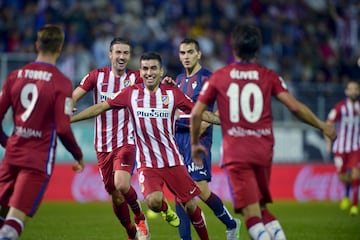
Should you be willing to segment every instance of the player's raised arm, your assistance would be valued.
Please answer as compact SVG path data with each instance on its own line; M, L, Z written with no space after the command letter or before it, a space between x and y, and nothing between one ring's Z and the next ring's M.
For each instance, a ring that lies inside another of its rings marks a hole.
M109 109L110 109L110 104L109 106L108 102L104 101L104 102L99 103L91 106L85 109L78 114L75 115L71 117L71 122L76 122L92 118L96 116Z

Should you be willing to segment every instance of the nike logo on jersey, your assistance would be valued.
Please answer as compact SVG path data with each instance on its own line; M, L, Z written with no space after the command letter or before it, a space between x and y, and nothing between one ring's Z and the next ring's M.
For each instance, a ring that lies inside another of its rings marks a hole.
M195 186L194 189L193 189L189 191L190 195L194 194L197 188Z

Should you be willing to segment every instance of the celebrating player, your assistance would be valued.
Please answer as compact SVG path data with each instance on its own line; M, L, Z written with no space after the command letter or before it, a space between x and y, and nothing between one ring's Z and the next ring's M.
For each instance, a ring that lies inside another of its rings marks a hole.
M0 166L0 207L10 207L0 232L0 240L17 240L22 233L26 219L33 216L37 210L44 194L52 174L55 160L56 141L58 137L66 148L73 156L77 162L73 167L73 171L80 172L84 169L83 155L73 135L70 124L70 116L72 112L72 103L71 99L72 87L71 81L54 66L61 52L64 41L64 33L59 27L52 25L46 25L38 31L35 47L38 53L36 60L14 71L7 77L0 95L0 119L3 120L7 110L11 107L13 111L14 132L8 138L0 126L1 145L6 147L4 158Z
M297 117L304 122L320 130L331 139L335 139L336 133L332 127L321 121L303 104L294 98L287 90L284 81L275 72L255 64L256 54L261 45L261 33L257 27L249 25L237 25L232 32L232 48L236 62L228 65L216 71L205 84L191 113L191 138L193 162L197 165L202 165L203 161L201 156L207 149L200 144L199 137L202 112L216 100L219 107L219 112L223 137L222 149L223 153L223 163L233 194L233 204L235 212L242 214L249 234L253 240L286 240L282 227L276 217L265 206L272 201L269 185L273 152L274 141L272 123L271 100L273 95L282 103Z
M136 144L137 148L136 155L140 187L148 207L155 212L162 212L170 217L164 217L168 221L174 221L173 214L164 198L163 189L163 185L166 184L170 191L176 196L176 200L180 202L187 212L192 223L200 238L201 239L209 239L201 209L197 206L194 197L200 194L200 190L188 174L181 155L174 139L174 127L177 109L180 109L186 113L189 113L194 104L191 100L175 87L164 84L160 85L161 77L163 73L162 63L160 55L153 53L145 53L141 56L140 63L140 74L144 82L127 88L120 92L112 99L99 103L88 108L71 118L73 122L93 117L109 109L126 108L130 113L135 128ZM203 116L206 121L219 124L219 120L217 116L207 111Z
M131 185L131 176L135 161L135 146L133 132L133 126L129 119L129 113L124 109L113 109L99 115L95 121L95 148L102 179L106 190L112 197L112 204L114 213L126 230L129 240L135 239L137 233L138 240L144 240L149 239L150 235L147 223L138 200L137 193ZM99 103L113 97L115 93L122 90L127 87L136 83L142 82L138 71L133 71L126 69L131 57L131 48L130 44L127 40L120 38L115 38L110 42L109 57L111 62L111 66L93 70L83 78L80 84L73 92L73 100L76 104L87 92L93 90L94 100L94 104ZM135 220L135 226L131 220L128 204L133 211Z
M360 120L359 122L360 114L360 103L358 99L360 92L359 83L355 81L348 81L345 91L346 99L338 102L331 110L328 115L327 123L332 126L336 125L337 135L339 136L333 143L329 138L325 138L327 141L327 148L328 152L332 152L334 155L334 161L340 181L344 183L346 187L345 192L345 197L340 202L340 208L343 210L347 210L351 204L350 215L358 215L358 199L360 179L359 178L360 168L359 170L360 162ZM349 198L350 186L353 191L353 195L351 203Z

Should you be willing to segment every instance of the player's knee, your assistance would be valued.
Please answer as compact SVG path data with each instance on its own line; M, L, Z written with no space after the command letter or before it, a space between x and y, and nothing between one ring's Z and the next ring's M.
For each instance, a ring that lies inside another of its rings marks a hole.
M151 195L151 194L147 196L145 200L146 204L147 204L148 208L156 212L159 212L162 206L162 197L155 195Z

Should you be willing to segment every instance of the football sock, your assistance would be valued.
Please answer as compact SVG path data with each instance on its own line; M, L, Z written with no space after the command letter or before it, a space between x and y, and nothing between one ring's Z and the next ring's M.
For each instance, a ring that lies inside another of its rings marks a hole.
M136 234L136 228L131 222L129 209L126 201L125 201L122 203L117 205L113 203L113 210L116 216L124 227L129 237L134 238Z
M0 229L4 223L5 219L4 217L0 217Z
M349 197L350 195L351 184L350 183L346 183L345 186L345 197Z
M137 194L133 187L131 185L130 188L128 192L127 193L123 193L124 197L126 200L126 201L132 210L134 214L135 215L137 220L143 220L145 219L144 215L141 211L141 207L138 201L137 200Z
M352 181L352 186L351 186L353 191L352 202L352 206L357 206L358 204L359 187L360 183L360 179L356 179Z
M5 225L12 227L17 233L18 236L20 236L24 228L24 224L20 219L12 217L5 219L4 224Z
M219 219L221 222L225 224L227 229L232 229L236 227L236 223L234 219L232 217L227 209L224 205L220 198L215 194L211 192L210 196L209 197L205 202L214 213Z
M201 240L208 240L209 238L207 230L205 221L204 216L202 213L201 209L197 206L194 212L188 215L198 235Z
M181 203L176 202L176 206L175 204L177 214L180 219L180 224L178 228L178 231L181 239L184 240L191 240L191 229L190 220L188 215L185 210L181 204Z
M253 240L271 240L271 236L270 235L266 230L261 218L256 216L247 219L246 224L248 231L249 234Z
M267 209L264 209L261 211L262 215L262 220L265 226L265 228L271 236L273 240L286 240L286 238L283 230L279 222L273 214Z

